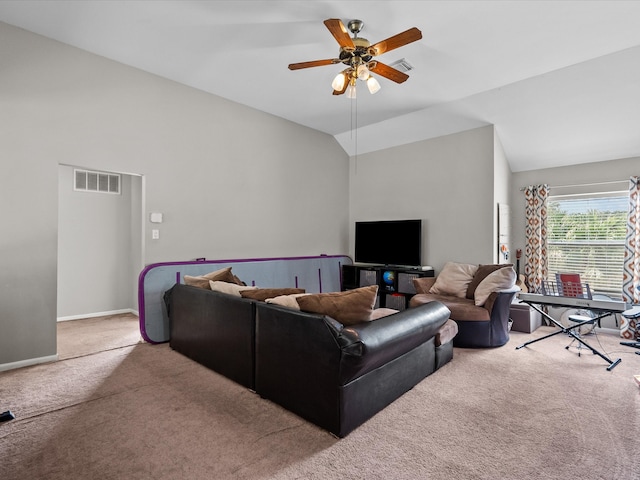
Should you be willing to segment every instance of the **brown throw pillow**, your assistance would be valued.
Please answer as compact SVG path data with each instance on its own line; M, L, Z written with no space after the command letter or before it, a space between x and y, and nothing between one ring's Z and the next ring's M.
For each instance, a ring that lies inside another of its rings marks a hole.
M516 276L515 270L511 267L508 268L502 268L498 269L486 276L483 280L477 287L474 293L474 302L476 306L484 306L492 292L509 289L515 286Z
M220 281L237 284L243 284L236 281L237 278L231 273L232 267L227 267L204 275L198 276L194 276L184 275L184 280L185 284L201 288L210 289L209 281Z
M321 314L329 316L338 321L344 325L350 325L363 322L370 320L376 300L378 285L369 286L341 292L324 293L314 294L298 297L297 301L302 311Z
M513 267L513 264L489 264L485 265L479 265L472 279L467 288L466 298L470 299L474 299L475 290L480 283L490 274L499 269L507 267Z
M295 310L300 311L300 307L296 299L297 297L311 294L303 293L302 294L284 295L266 299L264 302L290 308Z
M264 301L269 298L272 298L284 295L288 295L305 293L305 289L295 288L258 288L254 290L244 290L240 292L242 297L256 300L260 301Z

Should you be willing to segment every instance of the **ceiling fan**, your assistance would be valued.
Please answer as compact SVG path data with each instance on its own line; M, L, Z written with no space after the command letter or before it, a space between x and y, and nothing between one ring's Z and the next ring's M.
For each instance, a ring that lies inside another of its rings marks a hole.
M422 38L422 32L415 27L371 45L367 39L357 36L365 24L360 20L352 20L348 22L349 31L353 34L353 39L340 19L328 19L323 22L340 46L338 58L319 60L289 64L288 69L293 70L343 63L349 67L337 75L332 83L333 95L340 95L346 92L348 98L356 98L356 83L357 79L365 81L371 94L375 93L380 89L380 85L370 72L372 72L400 84L410 77L402 72L390 66L373 59L374 57L416 41Z

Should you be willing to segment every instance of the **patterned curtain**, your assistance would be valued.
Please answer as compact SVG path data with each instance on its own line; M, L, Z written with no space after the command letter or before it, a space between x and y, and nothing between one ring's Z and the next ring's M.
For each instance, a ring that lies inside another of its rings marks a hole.
M629 210L627 222L627 228L624 258L623 289L622 295L625 302L635 304L640 304L640 188L639 177L633 175L629 182ZM634 332L637 334L640 327L635 319L627 319L622 316L621 331L621 336L628 339L634 338Z
M529 186L525 188L526 210L525 208L526 224L526 254L525 275L528 291L534 293L541 293L542 280L546 278L547 274L547 201L549 194L549 189L547 184L535 186Z

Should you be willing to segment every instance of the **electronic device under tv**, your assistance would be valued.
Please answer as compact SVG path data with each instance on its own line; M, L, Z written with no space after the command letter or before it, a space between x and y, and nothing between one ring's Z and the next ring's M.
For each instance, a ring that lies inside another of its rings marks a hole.
M415 220L360 221L355 223L355 262L360 263L404 267L421 267L422 235L422 220Z

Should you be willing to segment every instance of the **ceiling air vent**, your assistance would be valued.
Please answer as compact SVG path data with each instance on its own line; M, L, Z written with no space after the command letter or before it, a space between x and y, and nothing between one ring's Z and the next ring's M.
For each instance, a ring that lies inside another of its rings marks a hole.
M403 58L401 59L396 61L388 65L390 66L401 72L405 73L411 70L413 70L414 67L406 61L407 60Z
M74 190L77 191L103 193L116 194L120 194L120 175L118 174L103 172L88 171L86 170L74 169Z

